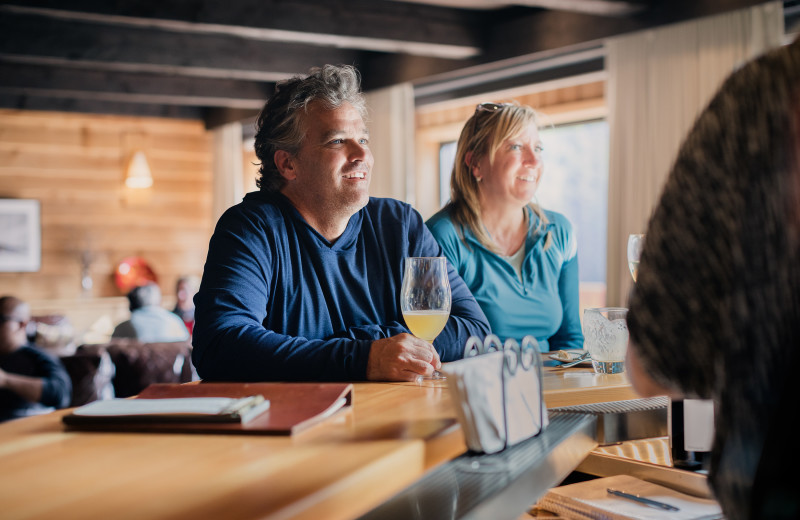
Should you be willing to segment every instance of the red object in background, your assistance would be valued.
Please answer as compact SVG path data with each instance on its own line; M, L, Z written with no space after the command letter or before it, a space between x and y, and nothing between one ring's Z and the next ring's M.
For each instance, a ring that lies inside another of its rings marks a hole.
M122 260L115 270L115 282L118 288L125 294L137 286L144 285L150 282L157 282L157 278L154 272L146 262L140 257L127 257Z
M186 321L188 320L183 320L184 323L190 335L191 336L193 332L194 320L193 318L192 320Z

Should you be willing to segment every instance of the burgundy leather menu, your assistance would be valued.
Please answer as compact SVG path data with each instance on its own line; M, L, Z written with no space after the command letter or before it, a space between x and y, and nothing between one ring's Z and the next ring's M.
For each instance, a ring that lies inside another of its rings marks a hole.
M124 416L109 417L91 417L69 414L64 416L63 421L70 430L103 431L199 433L227 433L273 435L291 435L302 431L351 406L353 389L352 384L346 383L191 383L187 384L151 384L136 397L146 399L212 397L244 397L262 394L270 403L269 409L246 423L180 422L130 422Z

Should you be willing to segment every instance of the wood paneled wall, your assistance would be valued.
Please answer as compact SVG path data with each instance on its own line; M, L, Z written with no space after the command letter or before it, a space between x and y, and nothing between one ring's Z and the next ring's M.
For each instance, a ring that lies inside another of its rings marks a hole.
M28 300L75 300L121 296L113 280L114 269L125 256L143 257L155 271L167 300L173 294L176 278L183 274L201 275L211 231L211 192L212 162L211 137L200 121L23 111L0 110L0 198L38 199L41 204L42 232L42 265L40 271L31 273L0 273L0 293L17 295ZM139 148L145 152L154 180L153 187L142 190L132 190L124 186L125 169L131 154ZM82 262L88 258L88 269L93 281L92 290L84 291L81 285Z

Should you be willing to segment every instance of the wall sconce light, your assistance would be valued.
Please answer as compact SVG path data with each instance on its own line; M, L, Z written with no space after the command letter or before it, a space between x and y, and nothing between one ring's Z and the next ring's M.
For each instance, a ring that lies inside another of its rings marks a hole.
M128 164L125 184L130 188L148 188L152 186L153 180L151 172L145 155L143 151L139 150L134 153Z

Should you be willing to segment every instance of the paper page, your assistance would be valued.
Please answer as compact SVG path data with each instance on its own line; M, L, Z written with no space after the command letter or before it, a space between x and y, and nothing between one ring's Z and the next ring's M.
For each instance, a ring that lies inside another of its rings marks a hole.
M617 519L680 520L722 518L721 509L717 502L684 494L666 487L650 483L628 475L617 475L554 488L540 501L539 508L565 514L567 518L571 518L567 512L595 514L604 514L604 518ZM608 494L608 487L661 502L677 507L680 511L668 511L655 508Z
M217 415L222 414L240 400L236 398L195 398L139 399L119 399L114 399L94 402L76 409L73 414L83 416L123 416L146 415L174 415L178 414L199 415Z

